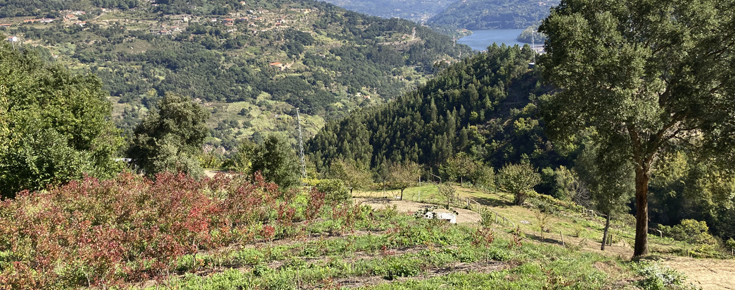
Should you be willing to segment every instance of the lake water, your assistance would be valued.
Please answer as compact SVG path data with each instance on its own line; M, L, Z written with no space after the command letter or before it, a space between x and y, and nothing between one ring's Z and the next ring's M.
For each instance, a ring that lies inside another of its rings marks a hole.
M518 45L523 47L524 43L519 42L515 39L522 33L523 29L498 29L496 30L475 30L472 35L467 36L460 38L457 42L461 44L465 44L469 46L474 50L481 51L486 50L488 46L492 45L493 43L497 43L498 45L505 44L509 46Z

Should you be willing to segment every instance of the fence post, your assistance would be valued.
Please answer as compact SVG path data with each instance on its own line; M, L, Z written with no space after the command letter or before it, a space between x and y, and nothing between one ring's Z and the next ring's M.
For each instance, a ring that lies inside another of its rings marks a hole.
M562 246L566 246L565 245L563 234L561 230L560 229L560 234L561 238Z

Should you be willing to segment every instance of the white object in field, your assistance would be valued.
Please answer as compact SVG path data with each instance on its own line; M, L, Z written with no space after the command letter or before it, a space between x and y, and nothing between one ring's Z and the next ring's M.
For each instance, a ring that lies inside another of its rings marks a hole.
M436 212L437 218L437 219L441 220L445 220L449 222L449 223L456 224L456 215L452 213L448 213L441 212L437 213ZM426 219L433 219L435 213L433 212L428 212L424 215Z

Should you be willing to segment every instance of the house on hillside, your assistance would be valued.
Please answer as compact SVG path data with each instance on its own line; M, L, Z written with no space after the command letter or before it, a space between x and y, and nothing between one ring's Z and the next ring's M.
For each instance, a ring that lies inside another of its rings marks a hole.
M42 18L44 19L40 19L39 22L44 23L51 23L55 20L54 19L46 18Z
M73 24L77 25L81 27L84 27L86 24L86 22L82 21L78 21Z
M19 38L16 36L11 36L6 39L6 40L10 42L19 42Z
M10 27L13 25L11 24L0 24L0 28L3 27Z
M279 62L273 62L269 64L270 66L277 67L280 69L283 69L283 64Z
M227 18L222 20L223 24L227 26L231 26L234 25L234 19L230 18Z

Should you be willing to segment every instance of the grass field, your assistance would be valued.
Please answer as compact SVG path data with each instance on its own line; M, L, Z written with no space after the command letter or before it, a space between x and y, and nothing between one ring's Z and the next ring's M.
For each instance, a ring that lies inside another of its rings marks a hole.
M551 218L548 232L541 234L533 208L512 206L512 196L501 193L488 193L469 188L457 187L458 196L453 205L462 214L479 216L482 208L487 207L512 221L516 228L508 224L477 220L453 225L440 221L415 218L412 214L416 207L446 203L438 194L437 186L429 184L404 190L404 201L397 200L398 191L355 191L356 202L365 201L374 208L362 208L366 215L347 231L336 231L334 221L326 218L311 226L308 234L292 238L238 246L221 252L182 259L180 269L187 274L173 276L159 283L149 282L137 286L143 289L156 289L156 285L182 289L318 289L353 288L372 289L683 289L685 276L662 265L669 260L658 258L661 262L630 262L632 228L622 223L616 223L613 230L615 242L604 252L599 251L602 226L602 218L571 212L561 212ZM652 248L681 246L663 239L651 238ZM705 288L723 284L704 284ZM374 207L377 200L385 206ZM465 207L468 197L472 206Z
M510 195L456 186L458 194L448 209L436 209L445 204L432 184L405 190L403 200L395 199L395 191L357 191L352 199L334 201L334 196L307 189L283 191L256 176L255 183L238 176L219 175L199 180L182 175L161 175L154 183L134 174L125 174L112 181L99 182L91 178L3 203L0 209L0 246L0 285L0 289L67 289L85 287L89 289L417 289L686 289L686 276L664 265L669 265L690 275L690 280L707 289L720 289L732 284L735 272L731 260L693 259L673 255L689 252L676 250L692 246L657 238L651 238L651 249L666 247L672 249L632 262L629 238L633 229L624 222L615 221L612 244L600 252L601 219L572 206L561 206L548 217L543 230L537 210L532 205L514 206ZM434 211L457 212L457 224L423 217L426 209ZM546 199L548 203L563 204L559 201Z

